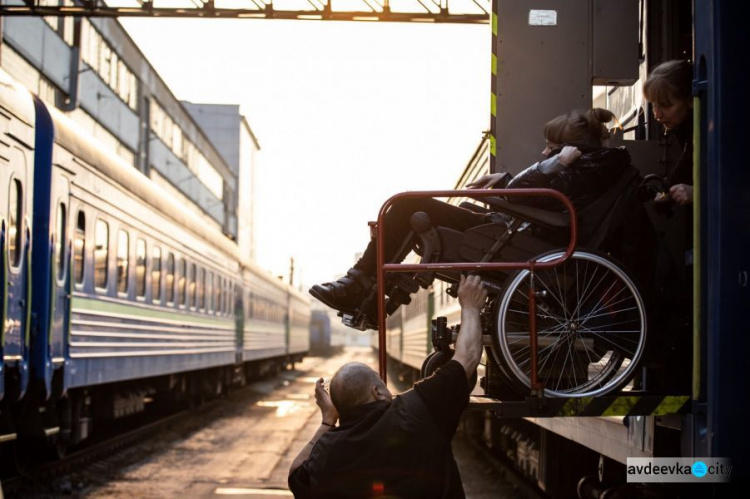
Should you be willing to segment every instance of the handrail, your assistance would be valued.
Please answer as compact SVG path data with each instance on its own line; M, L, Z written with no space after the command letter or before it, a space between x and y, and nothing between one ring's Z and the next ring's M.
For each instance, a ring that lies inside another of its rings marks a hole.
M379 351L379 374L383 382L387 382L386 355L385 298L385 272L412 272L440 270L479 270L522 269L531 270L531 287L529 295L531 360L531 390L539 390L544 389L538 381L537 365L538 345L535 318L536 310L533 283L533 274L536 269L545 269L557 266L565 262L574 253L577 236L577 221L575 209L570 199L558 191L545 188L532 188L530 189L486 189L419 191L405 192L394 195L383 204L379 213L376 226L377 288ZM481 262L469 263L465 262L418 264L388 264L384 262L384 237L386 230L384 223L385 214L396 201L403 199L446 197L461 197L478 198L495 196L518 197L542 196L555 198L563 204L568 212L570 220L570 240L565 252L561 257L545 262L531 260L524 262Z

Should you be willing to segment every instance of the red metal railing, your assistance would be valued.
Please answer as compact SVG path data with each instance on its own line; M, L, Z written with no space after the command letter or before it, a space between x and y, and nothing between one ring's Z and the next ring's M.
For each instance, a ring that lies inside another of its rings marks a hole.
M531 370L531 388L536 391L543 388L539 382L537 370L538 345L535 316L536 306L533 278L533 272L537 269L544 269L554 267L563 263L571 256L575 249L577 234L577 222L575 210L570 200L564 195L556 190L540 188L532 189L510 189L419 191L400 193L393 196L384 203L379 213L376 227L377 283L379 350L379 373L382 380L387 383L386 363L385 288L385 272L412 272L442 270L483 270L488 271L504 269L526 269L532 272L531 287L529 295ZM384 259L384 235L386 231L384 224L384 216L390 206L402 199L446 197L459 197L478 198L499 196L510 197L547 196L558 199L567 208L570 219L570 241L564 254L559 258L546 262L537 262L533 260L522 262L499 262L404 264L385 264Z

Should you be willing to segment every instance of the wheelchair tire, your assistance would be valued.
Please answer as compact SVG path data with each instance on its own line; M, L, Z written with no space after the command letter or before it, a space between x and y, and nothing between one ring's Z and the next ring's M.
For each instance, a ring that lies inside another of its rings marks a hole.
M423 379L428 377L452 359L454 352L452 349L447 351L434 351L428 355L421 368L421 375ZM469 385L473 388L476 384L478 379L477 371L475 370L472 377L469 381Z
M546 396L587 397L602 395L625 386L636 372L645 346L647 323L644 301L634 283L622 267L607 256L592 250L577 251L563 264L552 269L537 270L535 274L535 289L537 293L538 372L540 380L544 382ZM505 373L523 387L530 388L530 353L528 317L529 270L521 270L510 276L505 284L505 289L497 307L493 355ZM539 258L539 263L559 258L565 252L555 251Z

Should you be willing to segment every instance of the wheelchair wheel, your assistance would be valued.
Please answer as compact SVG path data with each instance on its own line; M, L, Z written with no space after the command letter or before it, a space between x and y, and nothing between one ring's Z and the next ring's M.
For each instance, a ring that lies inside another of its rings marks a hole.
M447 362L451 360L454 354L454 350L450 350L446 351L434 351L428 355L421 368L421 376L423 379L428 377L435 373L440 368L444 366ZM476 370L475 370L469 382L470 387L474 387L478 380L478 375Z
M538 374L545 387L545 394L550 396L583 397L602 395L625 385L635 372L644 349L646 338L646 314L643 300L633 281L621 267L605 255L589 251L577 251L563 265L535 272L535 289L537 293ZM530 388L530 370L529 313L528 304L530 272L522 269L509 278L497 309L497 323L495 338L495 360L524 387ZM564 252L557 251L538 259L543 262L559 258Z

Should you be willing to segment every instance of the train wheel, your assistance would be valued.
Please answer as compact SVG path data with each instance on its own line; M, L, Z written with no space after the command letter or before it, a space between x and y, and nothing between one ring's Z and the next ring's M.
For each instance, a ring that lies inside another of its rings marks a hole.
M537 295L538 369L540 378L545 384L545 393L550 396L580 397L601 395L622 387L633 375L643 352L646 339L646 315L643 301L634 283L623 269L606 256L587 251L577 251L561 266L535 272L535 288ZM505 373L514 377L525 387L530 388L530 356L528 299L530 286L530 271L522 270L509 277L497 311L495 360L502 366ZM539 261L544 262L558 258L564 253L555 252L542 257Z

